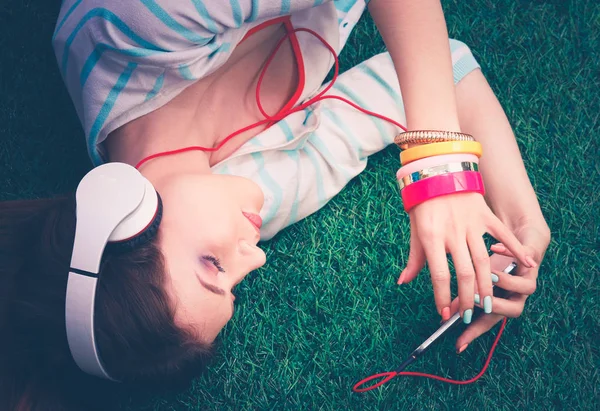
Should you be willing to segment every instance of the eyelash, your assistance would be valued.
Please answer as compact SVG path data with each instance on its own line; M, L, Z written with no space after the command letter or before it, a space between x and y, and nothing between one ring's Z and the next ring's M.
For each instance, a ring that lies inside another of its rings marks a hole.
M203 256L203 260L204 259L210 262L216 267L218 271L222 273L225 272L225 271L221 265L220 260L214 256L210 255L205 255L207 256Z

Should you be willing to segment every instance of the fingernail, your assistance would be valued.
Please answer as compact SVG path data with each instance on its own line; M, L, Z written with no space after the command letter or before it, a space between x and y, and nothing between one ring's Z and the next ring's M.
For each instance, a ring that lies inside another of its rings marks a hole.
M443 321L445 321L449 320L450 316L450 308L448 307L444 307L441 313Z
M405 271L404 269L401 274L397 282L398 285L400 285L404 283Z
M530 267L531 268L535 268L537 267L537 263L534 261L532 257L526 255L525 260Z
M471 323L472 315L472 309L468 309L464 311L463 316L463 321L465 324L469 324Z
M474 294L474 300L475 304L480 304L480 295L478 294Z
M463 352L468 346L468 344L466 344L462 345L457 351L457 354L459 354Z
M501 243L497 243L491 246L495 248L500 252L502 252L506 251L506 247Z
M491 275L491 279L493 283L497 283L499 281L499 277L495 274L492 273Z
M484 299L483 305L484 307L484 311L486 314L490 314L492 311L492 297L490 296L486 296Z

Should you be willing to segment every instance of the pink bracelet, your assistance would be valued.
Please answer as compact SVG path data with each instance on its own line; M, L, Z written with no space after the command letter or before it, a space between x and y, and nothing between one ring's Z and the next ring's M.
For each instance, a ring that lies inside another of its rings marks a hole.
M479 163L479 159L476 155L470 154L448 154L446 155L441 155L423 158L410 163L402 167L397 171L396 178L399 180L413 173L424 169L449 163L462 162L468 162Z
M414 183L407 186L402 190L401 195L403 200L405 211L408 212L415 206L435 197L461 192L477 192L483 195L485 194L485 190L482 178L480 173L475 171L464 171L431 177Z

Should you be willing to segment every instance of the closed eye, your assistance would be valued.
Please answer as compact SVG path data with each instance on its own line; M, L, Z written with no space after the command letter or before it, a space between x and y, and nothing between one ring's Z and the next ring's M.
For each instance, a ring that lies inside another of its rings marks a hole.
M224 273L225 271L221 265L220 260L214 256L210 255L204 255L206 256L202 256L202 259L211 263L212 263L219 272Z

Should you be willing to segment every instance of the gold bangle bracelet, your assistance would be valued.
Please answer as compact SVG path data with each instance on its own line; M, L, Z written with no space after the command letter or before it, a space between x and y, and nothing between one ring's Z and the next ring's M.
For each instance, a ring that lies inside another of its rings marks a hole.
M455 162L427 168L410 174L398 180L400 190L413 183L434 176L456 172L467 171L479 171L478 164L473 162Z
M414 131L410 131L399 134L395 137L394 142L402 149L407 149L409 144L427 144L439 142L454 141L475 141L474 136L467 134L458 132L429 130L418 130Z

